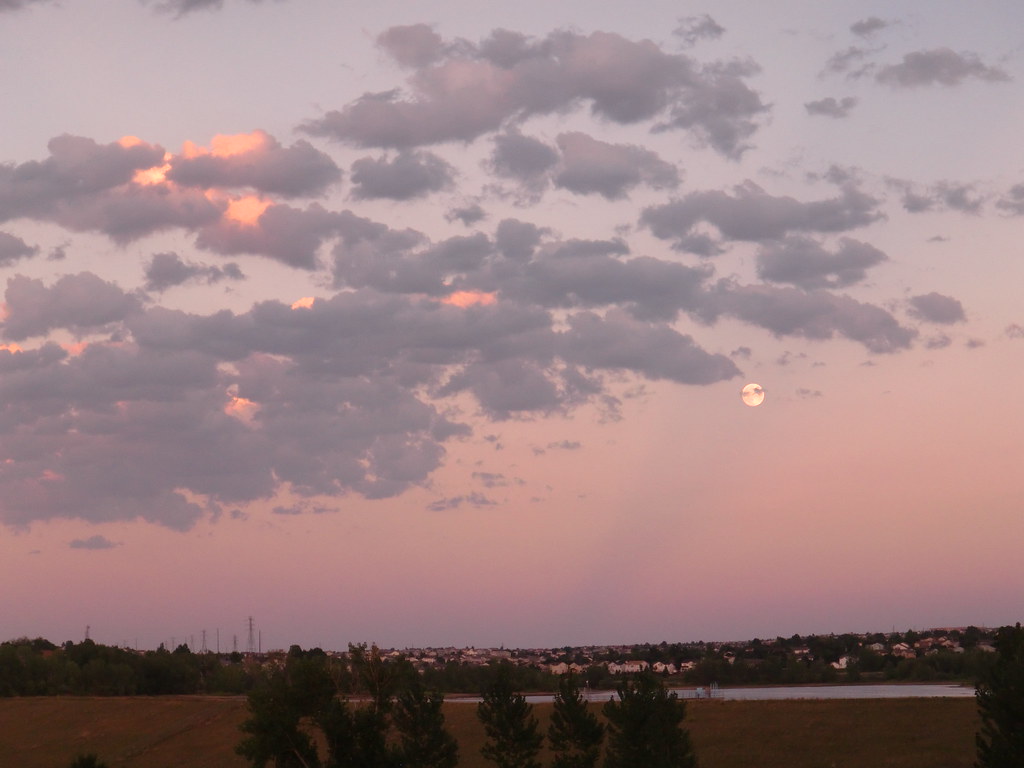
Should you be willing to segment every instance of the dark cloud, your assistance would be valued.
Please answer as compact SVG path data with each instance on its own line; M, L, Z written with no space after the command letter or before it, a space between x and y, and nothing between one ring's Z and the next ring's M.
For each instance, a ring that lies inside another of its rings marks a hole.
M956 86L968 79L975 79L991 82L1003 82L1012 79L1005 71L998 68L985 65L972 53L958 53L948 48L938 48L929 50L915 51L905 55L900 63L884 67L878 71L876 78L877 82L900 87L914 87L935 85Z
M868 244L848 238L842 238L836 251L830 254L820 243L804 237L792 236L779 242L766 245L758 252L758 276L770 282L787 283L806 289L845 287L864 280L868 269L887 260L886 254Z
M354 245L351 241L340 244L335 250L335 284L355 288L371 288L386 292L424 294L441 297L459 286L454 278L476 271L481 267L486 256L492 252L492 245L484 234L477 234L466 237L455 237L413 252L393 237L384 239L400 246L384 249Z
M452 509L456 509L464 505L480 508L491 506L498 504L484 495L476 492L466 495L462 495L441 499L431 503L426 507L430 511L443 511Z
M138 187L133 185L60 206L48 218L72 230L101 232L122 245L160 231L176 228L192 231L215 222L224 214L225 204L212 201L202 191L176 188L170 189L152 186Z
M546 448L550 450L579 450L583 445L578 441L564 440L548 443Z
M122 244L167 228L178 227L192 230L215 221L223 214L226 205L213 202L201 190L134 183L135 173L159 167L163 164L165 153L161 147L137 141L119 142L101 145L90 139L63 134L48 143L50 156L42 161L31 161L16 165L0 165L0 221L21 217L54 222L75 231L97 231Z
M541 240L544 230L534 224L514 219L504 219L498 225L495 236L495 245L505 258L515 260L530 259Z
M220 9L223 5L223 0L162 0L154 5L157 11L173 14L177 17L183 16L190 12L198 10L211 10Z
M319 195L341 179L341 171L330 157L302 139L286 149L264 131L255 131L252 135L257 140L250 150L227 155L201 154L192 157L180 156L172 158L167 175L168 179L182 185L203 188L247 188L288 197Z
M925 340L925 348L931 350L943 349L948 347L952 344L952 340L947 334L940 334L926 338Z
M1005 212L1011 215L1016 216L1024 215L1024 184L1018 184L1010 188L1010 190L996 202L996 207Z
M914 296L909 299L911 314L919 319L929 322L943 324L949 324L966 321L966 317L963 307L960 301L952 297L940 294L936 292Z
M793 336L816 340L825 340L840 336L861 343L872 352L889 353L909 348L916 334L914 329L901 326L892 314L877 306L859 302L849 297L821 290L805 291L797 288L760 285L740 285L725 279L714 288L702 311L708 320L726 314L748 323L765 328L777 336Z
M1024 326L1014 323L1009 325L1004 329L1004 333L1011 339L1024 339Z
M613 144L600 141L580 132L559 134L557 142L562 154L561 167L554 180L557 186L582 194L597 193L608 199L616 199L624 197L627 191L644 182L656 189L673 188L679 185L679 175L676 167L662 160L656 153L635 145Z
M706 385L731 378L740 374L739 370L727 356L709 353L697 346L691 337L679 333L669 326L639 321L620 311L611 310L602 317L592 312L583 312L572 315L569 320L569 328L559 336L563 356L569 361L587 369L641 371L645 377L653 380L666 379L681 383Z
M877 17L872 16L854 23L849 28L851 32L860 37L869 37L873 35L877 32L890 26L891 23Z
M447 221L459 221L468 227L486 218L486 213L482 207L478 204L473 204L463 207L450 210L446 216Z
M440 58L444 49L443 39L427 24L415 24L413 25L391 27L377 36L377 44L384 49L402 66L413 68L420 68L428 66Z
M180 18L194 11L209 10L220 10L223 6L225 0L160 0L154 5L157 11L170 14ZM251 4L259 4L264 0L246 0ZM140 0L145 4L152 2L152 0Z
M902 191L902 204L905 210L911 213L918 213L942 210L955 210L963 213L979 214L984 204L984 198L975 194L975 188L971 184L940 182L925 188L918 187L909 182L898 180L889 180L890 185Z
M440 392L446 395L467 392L471 393L485 414L494 419L503 420L518 415L537 413L546 414L562 410L564 390L560 389L558 380L536 361L517 359L504 359L489 364L475 363L468 365L451 378Z
M623 260L619 258L622 252L587 250L597 244L581 242L564 244L559 250L548 249L516 268L498 266L491 274L503 295L521 302L551 308L594 308L608 306L621 306L636 317L646 320L673 320L680 311L698 307L702 300L702 283L711 275L707 268L697 268L644 256ZM615 247L616 243L607 243L608 247Z
M25 8L34 3L50 2L53 0L0 0L0 13L8 11L14 11Z
M162 147L140 143L128 147L117 142L101 146L91 139L63 134L48 141L49 157L42 161L30 161L17 165L0 165L0 221L21 217L38 218L59 218L62 208L130 182L136 171L153 167L162 162L165 153Z
M826 63L825 72L832 74L844 74L853 79L861 77L868 73L874 66L866 61L871 51L857 46L851 46L832 55Z
M323 506L306 502L299 502L288 506L275 506L272 511L274 514L294 516L305 514L326 514L336 512L338 509Z
M94 535L86 539L74 539L69 543L69 547L73 549L78 549L97 550L116 548L119 544L108 539L104 536L100 535Z
M216 283L226 279L241 280L245 277L237 264L230 263L222 267L187 262L172 252L156 253L145 267L145 290L162 292L168 288L189 282Z
M407 200L420 197L450 187L455 171L448 163L433 153L422 151L402 151L392 158L382 157L376 159L365 156L352 164L353 195L358 199L386 198L396 200Z
M681 38L687 45L691 46L703 39L716 39L722 36L725 31L710 15L705 14L698 16L691 16L680 19L680 24L672 33Z
M472 472L472 478L487 488L506 487L511 483L504 474L500 473L484 472Z
M494 137L494 148L490 161L491 170L497 175L517 180L529 188L539 190L548 183L548 172L557 164L559 157L556 149L536 139L524 136L516 131L508 131Z
M833 97L827 97L822 99L804 103L805 109L809 115L818 115L836 118L843 118L848 116L851 110L855 107L858 102L857 98L853 97L844 97L838 100Z
M796 232L839 232L867 225L883 217L877 209L879 201L850 185L844 186L839 197L804 203L789 197L771 196L755 185L748 183L730 194L716 190L694 192L680 199L663 205L646 208L641 215L641 223L649 228L659 238L673 241L673 249L684 251L693 250L694 227L702 221L715 226L725 240L756 241L777 239Z
M701 140L726 157L737 159L751 146L747 141L758 130L755 118L769 111L769 106L763 103L758 93L749 88L743 80L759 73L761 69L753 61L736 61L703 65L684 99L676 100L671 106L667 120L658 124L656 130L686 129L691 131Z
M18 260L36 255L39 250L37 246L30 246L22 239L4 232L0 232L0 267L10 266Z
M140 301L114 284L103 280L91 272L83 272L76 275L64 275L48 288L39 280L18 275L8 280L5 296L7 315L2 324L3 338L19 341L35 336L41 336L56 328L65 328L76 333L95 331L123 320L132 313L139 311Z
M529 117L560 112L585 102L596 117L624 124L661 118L658 130L687 129L723 154L737 157L756 128L755 119L768 109L744 80L757 72L752 64L739 62L700 64L686 56L669 54L649 41L631 41L615 33L596 32L586 35L565 31L554 32L540 41L500 29L478 46L467 42L447 48L441 58L415 69L409 80L409 94L396 91L369 94L302 126L303 131L367 147L406 148L452 141L469 141ZM405 27L398 37L409 34Z
M311 270L318 267L318 251L325 242L336 237L347 219L345 214L329 211L314 203L304 210L283 204L274 204L268 206L254 223L237 222L225 216L200 230L195 241L198 247L226 255L249 254L265 256L296 268Z

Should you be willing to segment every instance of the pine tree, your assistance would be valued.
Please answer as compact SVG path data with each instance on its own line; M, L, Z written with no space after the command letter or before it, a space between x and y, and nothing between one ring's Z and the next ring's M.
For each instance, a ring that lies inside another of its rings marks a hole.
M458 762L458 746L456 740L445 728L445 719L442 711L443 695L436 693L427 693L418 675L398 694L392 714L392 720L399 737L397 751L399 764L405 768L455 768Z
M685 703L674 694L667 692L660 680L646 673L633 682L626 682L617 687L618 701L613 700L606 703L603 712L608 721L609 740L604 764L605 768L696 768L696 762L688 731L681 726L685 716Z
M495 678L482 694L482 701L478 706L477 715L485 730L487 740L481 750L482 757L493 762L500 768L540 768L538 757L543 738L538 729L538 722L532 713L532 707L523 696L513 690L509 666L503 663L498 669Z
M284 672L277 672L250 693L248 699L250 717L239 728L248 735L237 745L236 752L250 761L253 768L264 768L269 765L279 768L314 768L320 765L314 741L300 727L303 717L309 714Z
M562 675L555 697L548 733L548 741L554 756L551 768L594 768L599 760L604 734L604 728L588 705L581 692L575 674Z
M82 754L78 756L70 763L69 768L107 768L107 764L102 762L95 754L90 753L88 754Z
M996 643L997 656L991 667L983 674L976 687L976 697L982 722L981 728L976 736L978 768L1019 768L1024 765L1024 630L1019 622L1015 627L1003 627L997 632Z

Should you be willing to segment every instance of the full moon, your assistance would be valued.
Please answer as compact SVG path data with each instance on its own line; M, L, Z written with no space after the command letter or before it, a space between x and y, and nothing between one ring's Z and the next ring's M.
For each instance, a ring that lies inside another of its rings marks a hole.
M749 383L741 390L741 397L743 401L747 406L754 407L758 406L765 400L765 391L759 384L753 383Z

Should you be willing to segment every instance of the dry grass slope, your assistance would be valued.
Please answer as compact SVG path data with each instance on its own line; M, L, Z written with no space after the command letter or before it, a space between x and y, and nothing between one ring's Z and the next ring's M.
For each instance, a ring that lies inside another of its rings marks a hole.
M886 700L739 702L709 701L689 703L688 720L701 768L933 768L969 768L973 762L977 714L973 699L898 699ZM245 699L205 697L131 698L46 698L0 699L0 763L21 768L64 768L78 753L95 752L112 768L246 768L246 763L233 753L240 736L238 726L246 716ZM448 724L460 742L462 768L491 768L478 756L483 737L472 704L446 703ZM538 705L535 710L545 729L550 705Z

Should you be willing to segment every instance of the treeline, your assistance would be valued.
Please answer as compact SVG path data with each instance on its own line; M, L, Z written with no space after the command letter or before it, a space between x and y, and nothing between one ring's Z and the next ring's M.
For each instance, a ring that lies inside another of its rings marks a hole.
M960 653L944 650L914 658L902 658L865 649L851 655L846 667L839 670L824 658L810 660L789 655L773 654L763 658L727 657L720 653L709 654L679 678L687 684L708 685L714 682L723 685L847 683L889 681L908 682L974 681L992 664L992 653L974 649Z
M0 696L84 695L101 696L155 695L209 693L240 694L249 691L260 674L259 665L237 654L225 657L214 654L194 654L183 644L171 652L161 646L158 650L141 653L121 648L98 644L88 639L76 644L68 642L59 647L41 637L31 640L23 638L0 644Z
M797 636L739 644L646 644L590 655L572 647L528 659L512 651L512 664L502 665L496 660L483 664L460 660L408 659L418 670L427 689L447 693L478 693L492 681L495 667L507 665L513 686L520 691L551 692L557 689L559 677L549 672L548 665L559 662L577 664L581 686L612 691L624 677L608 673L607 662L631 660L674 665L677 672L666 677L668 685L739 685L828 683L882 681L975 681L991 666L993 654L981 643L993 635L971 628L962 633L948 633L958 643L956 648L936 646L907 658L892 652L897 643L919 643L927 634ZM47 695L247 694L264 674L264 668L282 664L287 655L283 651L257 657L238 654L193 653L187 645L142 652L85 641L58 646L42 638L24 638L0 643L0 697ZM348 662L315 649L309 652L330 661L340 671Z

